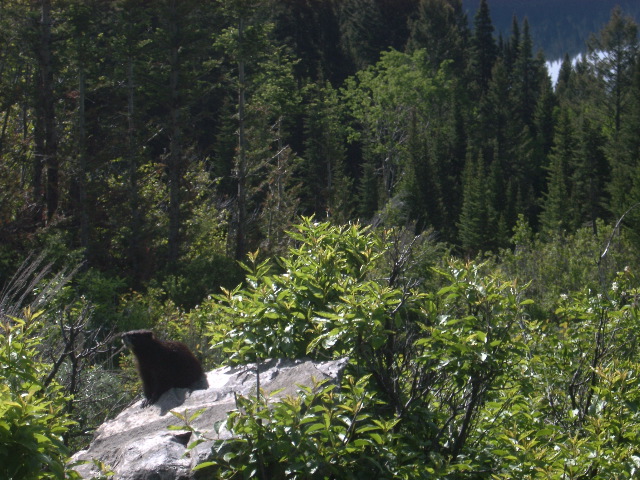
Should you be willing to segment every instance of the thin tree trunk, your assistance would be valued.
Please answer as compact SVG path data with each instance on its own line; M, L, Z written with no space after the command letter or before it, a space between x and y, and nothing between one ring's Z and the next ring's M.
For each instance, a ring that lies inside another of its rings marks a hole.
M180 242L180 232L182 220L180 204L181 200L182 156L179 95L179 61L178 28L176 16L176 3L172 2L170 25L170 32L173 42L170 54L170 95L171 109L170 114L171 130L170 149L168 162L169 188L169 222L168 245L168 262L170 271L175 269L179 258Z
M40 0L39 41L36 50L38 65L36 119L36 152L34 162L34 181L33 181L35 201L37 205L42 205L43 177L43 169L46 165L46 186L44 193L46 204L47 221L52 218L57 209L59 200L57 142L55 128L55 114L53 88L53 77L51 45L52 41L51 27L52 23L51 12L51 0Z
M88 259L89 251L89 218L87 200L87 188L88 172L86 148L86 113L85 109L86 95L86 76L83 65L81 63L79 73L79 100L78 123L79 148L78 157L78 197L80 213L80 244L84 252L85 259Z
M130 229L131 227L131 235L129 241L129 255L131 268L134 276L139 280L142 278L142 272L140 266L141 248L141 244L140 240L142 225L140 206L138 178L137 144L135 139L136 129L134 114L135 114L135 94L134 61L133 56L131 53L128 58L127 89L127 120L128 124L127 139L127 153L129 169L129 198L131 214Z
M246 233L247 211L247 193L246 189L247 173L247 164L245 124L246 81L245 74L245 65L244 60L241 55L238 61L239 88L238 93L238 115L239 119L238 138L238 152L236 172L237 178L237 215L236 238L236 245L235 258L238 260L243 260L246 253ZM244 21L240 17L238 32L238 44L242 46L244 39Z

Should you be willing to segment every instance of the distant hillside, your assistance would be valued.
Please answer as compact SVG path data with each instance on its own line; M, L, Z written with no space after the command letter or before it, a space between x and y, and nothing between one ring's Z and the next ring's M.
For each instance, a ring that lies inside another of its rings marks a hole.
M640 21L640 1L636 0L488 0L492 20L497 33L507 37L510 33L513 16L517 17L520 23L526 17L530 23L531 34L537 49L542 49L549 60L560 58L566 53L574 55L584 51L586 41L591 33L596 33L606 24L615 5L620 5L625 13ZM462 0L471 23L479 5L480 0Z

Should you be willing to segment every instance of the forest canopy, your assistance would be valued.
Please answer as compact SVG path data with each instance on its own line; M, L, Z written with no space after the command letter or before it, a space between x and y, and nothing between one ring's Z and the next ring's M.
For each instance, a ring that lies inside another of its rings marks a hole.
M459 0L256 2L157 2L152 5L117 0L106 2L3 2L0 46L2 94L0 239L4 281L30 251L46 248L72 253L87 266L112 277L117 276L134 289L187 277L194 284L204 271L224 271L258 247L267 255L277 254L286 244L285 230L300 214L340 222L359 221L413 227L417 233L429 230L465 257L510 246L512 233L520 215L543 237L618 218L638 200L636 123L638 115L637 23L617 7L606 25L593 34L579 63L564 62L556 87L551 85L542 51L535 51L528 19L513 18L509 37L496 36L489 4L483 1L471 19ZM240 277L218 278L213 274L178 302L192 305L222 284L232 286Z

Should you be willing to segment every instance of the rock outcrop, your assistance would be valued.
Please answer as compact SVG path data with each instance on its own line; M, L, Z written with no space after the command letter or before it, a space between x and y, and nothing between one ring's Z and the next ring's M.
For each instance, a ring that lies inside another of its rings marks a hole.
M210 458L213 440L229 438L230 433L223 428L216 434L214 426L225 420L229 411L235 410L235 395L255 395L256 385L256 369L254 365L220 368L207 373L208 387L191 391L187 389L170 389L155 404L143 409L139 401L99 427L89 447L76 453L71 462L86 461L74 468L86 480L100 475L94 460L109 466L115 473L114 480L178 480L195 478L191 471L194 466ZM324 362L315 362L308 360L268 360L260 364L260 387L265 393L278 392L273 396L274 401L288 395L295 395L299 390L299 385L313 386L315 381L324 380L337 381L348 362L344 359ZM210 440L200 444L185 455L187 445L191 440L191 432L169 430L168 426L181 424L180 420L169 412L174 411L189 416L201 409L205 411L191 423L196 430L205 434Z

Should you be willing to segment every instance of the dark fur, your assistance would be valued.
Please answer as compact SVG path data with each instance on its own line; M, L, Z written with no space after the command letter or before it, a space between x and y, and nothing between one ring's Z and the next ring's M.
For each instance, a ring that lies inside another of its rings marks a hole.
M142 405L144 407L155 403L163 393L172 388L189 388L204 377L204 372L200 363L185 344L180 342L158 340L150 330L134 330L122 334L123 343L135 354L137 368L141 378L145 399Z

